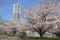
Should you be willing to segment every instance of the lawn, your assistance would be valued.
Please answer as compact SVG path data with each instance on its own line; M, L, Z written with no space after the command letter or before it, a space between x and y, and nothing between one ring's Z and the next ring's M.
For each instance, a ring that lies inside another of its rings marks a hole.
M60 38L43 38L43 40L60 40ZM23 38L26 40L42 40L39 38Z
M34 38L30 37L26 37L22 38L14 36L8 36L1 34L0 33L0 37L5 37L5 36L11 40L18 40L16 39L22 40L20 39L27 40L41 40L41 39L37 37L32 37ZM60 40L60 38L52 38L44 37L43 40Z

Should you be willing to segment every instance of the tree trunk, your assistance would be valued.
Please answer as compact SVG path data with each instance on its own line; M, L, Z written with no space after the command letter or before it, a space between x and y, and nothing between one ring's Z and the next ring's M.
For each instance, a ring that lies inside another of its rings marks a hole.
M43 34L40 34L40 39L43 40Z

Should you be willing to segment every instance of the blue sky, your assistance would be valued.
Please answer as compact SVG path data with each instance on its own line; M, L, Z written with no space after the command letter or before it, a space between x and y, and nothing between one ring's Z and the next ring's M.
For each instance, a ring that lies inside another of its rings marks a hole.
M21 4L21 8L22 10L29 9L31 7L33 7L33 3L36 3L41 4L43 0L0 0L0 18L1 16L3 20L6 20L11 21L12 20L13 8L13 4L19 3L20 6ZM23 18L23 16L25 15L21 14L20 17L21 21L25 20Z

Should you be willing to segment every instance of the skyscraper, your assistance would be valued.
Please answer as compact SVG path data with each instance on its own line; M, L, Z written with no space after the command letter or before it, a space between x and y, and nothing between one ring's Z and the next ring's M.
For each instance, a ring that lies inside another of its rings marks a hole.
M20 16L19 18L21 11L21 6L20 8L19 4L14 4L13 7L13 15L12 20L15 21L20 21Z

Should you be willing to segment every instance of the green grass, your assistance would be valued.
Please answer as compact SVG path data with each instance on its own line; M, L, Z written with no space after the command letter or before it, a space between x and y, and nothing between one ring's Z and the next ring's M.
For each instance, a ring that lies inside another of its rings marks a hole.
M46 37L48 38L43 38L43 40L60 40L60 38L50 38ZM30 40L41 40L41 39L37 37L38 38L25 38L23 39Z
M0 36L5 36L5 35L0 33Z
M32 37L34 38L27 37L22 38L25 40L42 40L38 37ZM60 38L54 38L44 37L43 40L60 40ZM6 36L12 39L18 38L19 37L13 36ZM5 36L7 35L1 34L0 33L0 38L1 36Z

